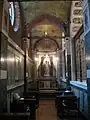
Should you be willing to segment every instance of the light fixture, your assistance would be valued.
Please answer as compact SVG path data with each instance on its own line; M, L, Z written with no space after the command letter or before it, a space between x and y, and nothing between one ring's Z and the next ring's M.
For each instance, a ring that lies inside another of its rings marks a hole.
M5 60L2 56L1 58L1 62L4 62Z
M45 37L47 35L47 31L45 31Z

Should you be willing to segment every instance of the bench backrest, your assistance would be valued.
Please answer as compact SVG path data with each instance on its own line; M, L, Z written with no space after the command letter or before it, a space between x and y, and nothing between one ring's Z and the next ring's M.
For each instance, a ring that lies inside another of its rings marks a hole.
M1 114L0 115L0 120L29 120L30 115L27 113L16 113L18 114L14 113L3 113Z

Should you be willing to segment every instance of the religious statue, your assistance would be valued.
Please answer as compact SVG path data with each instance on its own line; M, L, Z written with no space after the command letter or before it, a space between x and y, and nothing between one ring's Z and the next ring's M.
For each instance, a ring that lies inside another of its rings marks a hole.
M44 76L50 76L49 63L48 61L45 61L44 68Z

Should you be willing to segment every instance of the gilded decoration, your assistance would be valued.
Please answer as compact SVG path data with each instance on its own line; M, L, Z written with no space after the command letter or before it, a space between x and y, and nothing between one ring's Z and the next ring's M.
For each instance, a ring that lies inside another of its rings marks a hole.
M75 3L75 7L82 7L82 1L79 1Z
M35 1L33 2L22 2L22 3L24 10L27 24L31 23L32 21L36 20L34 28L33 26L31 31L32 35L32 47L33 49L35 45L38 51L54 51L58 49L57 47L58 45L60 49L62 47L62 43L61 39L62 35L62 28L60 26L61 23L57 23L60 22L67 24L68 22L68 16L70 12L71 1L52 1L54 2L50 1ZM44 37L45 35L46 32L48 34L45 36L48 36L46 42ZM38 21L37 19L41 16L40 22L38 24L37 20ZM48 15L44 20L42 15ZM56 23L52 22L56 20ZM39 42L39 39L43 39L41 40ZM47 18L49 15L49 19ZM53 19L55 20L52 20Z
M73 18L73 23L76 24L82 24L83 21L82 18L76 17L78 18Z
M82 9L77 9L73 11L73 14L76 15L82 15Z
M22 2L24 9L25 14L27 19L27 22L29 22L34 19L38 16L39 16L46 13L47 14L53 15L57 17L62 19L63 20L67 20L68 14L68 12L71 12L69 10L71 2L69 1L52 1L54 2L50 1L37 1L35 2L29 2L25 3L27 2Z

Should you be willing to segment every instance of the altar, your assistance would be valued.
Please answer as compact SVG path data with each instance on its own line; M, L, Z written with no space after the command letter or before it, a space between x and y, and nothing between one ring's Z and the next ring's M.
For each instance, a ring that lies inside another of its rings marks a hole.
M57 83L56 72L56 68L53 62L53 57L47 54L43 56L42 56L40 60L41 60L37 70L37 80L39 84L39 90L48 90L57 89Z
M46 76L44 77L37 78L37 79L39 83L39 90L50 90L57 89L57 78L55 77Z

